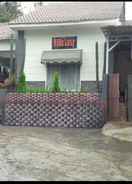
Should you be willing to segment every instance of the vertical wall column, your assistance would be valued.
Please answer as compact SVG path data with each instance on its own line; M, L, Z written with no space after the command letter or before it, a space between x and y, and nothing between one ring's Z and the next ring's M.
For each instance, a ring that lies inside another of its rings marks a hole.
M109 53L108 67L108 73L112 74L114 71L114 47ZM110 42L109 45L111 47L114 45ZM115 47L116 47L116 46L115 45Z
M99 49L98 42L96 42L95 50L96 60L96 78L97 90L99 94Z
M105 73L106 75L106 54L107 50L106 52L107 46L106 42L104 42L104 57L103 70L102 81L104 78Z
M15 73L16 67L15 69L15 64L14 61L15 63L14 57L14 53L13 49L14 43L14 38L12 33L10 40L10 70L9 75L11 76Z
M16 41L16 73L17 81L18 81L21 74L23 72L25 59L25 44L24 31L18 31L18 33Z
M128 89L127 94L127 111L128 115L127 113L128 119L128 121L132 122L132 76L130 73L128 76L128 82L127 89L128 87L127 91Z
M106 43L107 43L106 46L107 50L106 48L106 74L108 74L109 61L109 38Z

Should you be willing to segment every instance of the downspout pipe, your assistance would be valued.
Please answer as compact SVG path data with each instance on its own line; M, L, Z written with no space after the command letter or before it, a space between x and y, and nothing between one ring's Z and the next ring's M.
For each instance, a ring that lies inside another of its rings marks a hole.
M125 25L126 19L126 4L124 0L123 3L123 8L121 14L120 20L122 25Z

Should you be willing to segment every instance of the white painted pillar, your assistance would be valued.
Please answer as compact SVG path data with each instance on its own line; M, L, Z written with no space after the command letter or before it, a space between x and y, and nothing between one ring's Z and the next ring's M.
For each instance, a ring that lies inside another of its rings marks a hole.
M106 74L108 74L108 70L109 62L109 40L107 40L106 44L107 42L106 53Z
M1 73L3 73L3 66L1 64Z

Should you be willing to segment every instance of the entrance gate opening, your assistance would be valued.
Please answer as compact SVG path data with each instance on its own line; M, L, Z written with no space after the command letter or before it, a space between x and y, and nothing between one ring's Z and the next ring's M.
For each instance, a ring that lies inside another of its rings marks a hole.
M127 120L129 121L130 114L132 114L132 103L130 91L131 91L130 88L132 81L132 80L127 80L131 78L130 76L132 76L132 24L128 24L130 23L122 25L114 26L107 26L102 28L103 33L106 38L107 44L107 48L106 66L109 66L105 68L107 69L108 67L108 74L119 74L119 97L120 111L120 115L125 114ZM131 104L130 102L131 100Z
M127 42L122 42L115 48L114 53L114 62L113 73L119 74L119 86L120 98L120 102L122 103L126 103L127 97L128 80L128 75L132 74L132 66L131 49L131 42L129 41L125 41Z
M118 74L119 76L119 111L119 120L127 120L128 118L128 108L127 110L128 104L128 76L131 75L132 75L132 66L131 49L131 41L125 41L121 42L114 48L110 54L111 54L113 58L108 62L110 63L109 67L113 68L113 71L110 72L113 74ZM118 97L116 97L114 98L118 98ZM115 99L113 100L118 100L116 99Z

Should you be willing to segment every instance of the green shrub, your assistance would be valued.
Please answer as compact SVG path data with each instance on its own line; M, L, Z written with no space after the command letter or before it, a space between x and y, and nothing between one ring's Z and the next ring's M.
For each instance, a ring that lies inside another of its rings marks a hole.
M19 79L19 84L21 84L21 86L26 87L26 77L24 73L23 72Z
M31 87L27 87L26 89L26 93L48 93L48 89L44 88L39 88Z
M53 82L52 87L48 89L49 88L41 88L29 87L26 82L26 77L24 73L23 72L19 79L19 81L17 87L17 92L22 93L45 93L56 92L60 92L61 90L60 91L59 80L59 75L56 71L53 76Z
M51 90L53 92L60 92L61 91L60 88L59 80L59 76L58 72L55 72L53 76L53 82Z
M25 92L27 84L26 86L26 77L24 73L22 73L19 79L19 81L17 87L17 91Z
M25 86L27 87L21 87L17 88L17 92L22 93L30 93L28 94L33 93L49 93L49 90L47 88L43 88L33 87Z

